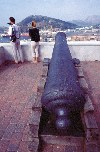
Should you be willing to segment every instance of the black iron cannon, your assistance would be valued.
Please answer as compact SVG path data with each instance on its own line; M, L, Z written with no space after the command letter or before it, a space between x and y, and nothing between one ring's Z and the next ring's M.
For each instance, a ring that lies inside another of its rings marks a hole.
M66 34L62 32L60 32L56 35L55 39L55 43L53 51L52 58L50 62L47 79L46 82L43 94L41 100L44 109L50 113L50 120L51 124L53 124L57 130L58 131L62 132L66 130L67 131L68 131L73 127L75 123L73 119L77 113L80 113L84 106L85 100L84 94L82 90L78 81L77 74L70 51L67 44L66 38Z

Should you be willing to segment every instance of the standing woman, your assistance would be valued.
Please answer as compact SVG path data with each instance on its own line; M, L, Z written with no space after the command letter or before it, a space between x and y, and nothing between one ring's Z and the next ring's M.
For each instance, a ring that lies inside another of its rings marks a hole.
M39 47L40 36L39 33L39 29L36 28L36 22L34 21L32 21L32 27L33 28L29 29L29 35L31 38L31 45L32 53L33 63L37 63L39 60L39 51L38 53Z

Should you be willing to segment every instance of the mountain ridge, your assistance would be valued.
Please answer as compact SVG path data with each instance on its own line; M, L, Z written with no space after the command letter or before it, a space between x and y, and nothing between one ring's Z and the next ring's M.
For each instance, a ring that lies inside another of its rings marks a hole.
M86 19L82 20L73 20L69 22L76 24L80 26L94 26L100 24L100 15L90 15L92 16L88 16Z
M43 29L48 29L52 28L53 29L57 28L61 30L70 29L68 28L72 29L78 27L76 24L71 23L67 21L68 22L58 19L57 19L50 17L39 15L31 15L27 17L20 22L19 21L19 25L23 27L27 26L30 27L31 25L31 23L33 20L36 21L37 25L38 28Z

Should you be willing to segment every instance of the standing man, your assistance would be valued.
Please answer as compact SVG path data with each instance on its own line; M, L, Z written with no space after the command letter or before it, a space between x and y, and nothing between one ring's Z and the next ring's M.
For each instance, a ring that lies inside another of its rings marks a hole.
M15 63L18 63L20 60L23 64L23 57L21 48L20 43L20 39L19 41L20 36L20 32L19 25L18 27L15 23L15 21L14 17L10 17L10 19L9 17L10 23L7 24L11 25L9 27L8 35L9 34L11 42L13 48L13 52Z

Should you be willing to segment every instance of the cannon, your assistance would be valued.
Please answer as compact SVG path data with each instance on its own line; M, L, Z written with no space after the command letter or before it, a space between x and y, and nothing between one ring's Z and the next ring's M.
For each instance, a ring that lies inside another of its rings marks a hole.
M44 91L41 98L42 105L45 110L50 113L50 118L49 122L55 127L58 132L63 133L67 131L67 132L71 130L75 124L76 123L74 119L83 109L84 108L85 100L84 93L80 86L77 75L77 71L76 71L74 63L69 49L66 38L66 34L62 32L58 32L55 38L55 43L53 51L51 60L49 66L48 73L44 89Z

